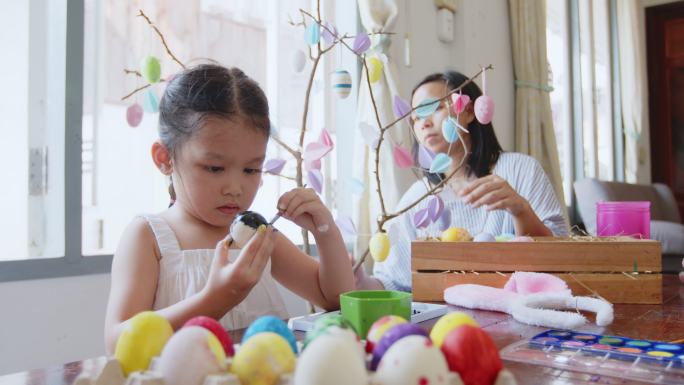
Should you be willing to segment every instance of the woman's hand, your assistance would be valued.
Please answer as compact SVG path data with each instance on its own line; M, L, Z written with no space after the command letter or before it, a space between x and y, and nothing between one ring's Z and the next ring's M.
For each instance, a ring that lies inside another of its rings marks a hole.
M211 300L221 305L221 310L216 309L218 318L222 317L225 313L244 299L260 279L273 250L274 242L273 230L271 226L262 225L241 251L237 259L231 263L228 257L227 239L222 240L217 244L207 283L204 290Z
M280 196L277 207L282 216L292 221L299 226L313 233L314 235L327 232L334 223L332 216L330 212L313 189L307 188L296 188Z
M529 203L512 188L506 180L496 175L490 175L476 179L471 182L460 191L459 195L464 198L465 202L470 204L474 207L479 207L486 204L487 210L507 210L513 217L519 217L528 214L531 209Z

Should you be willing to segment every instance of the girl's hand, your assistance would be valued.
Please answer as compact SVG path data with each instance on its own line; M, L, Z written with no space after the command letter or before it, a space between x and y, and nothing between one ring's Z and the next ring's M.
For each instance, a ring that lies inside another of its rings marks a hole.
M271 226L262 226L242 249L239 256L232 264L229 260L228 255L227 239L221 240L217 245L208 280L205 289L213 300L225 305L226 311L238 304L244 299L260 279L273 250L274 242L273 230Z
M325 233L334 223L331 213L328 209L322 202L314 190L309 188L296 188L280 196L277 207L282 216L292 221L299 226L311 232L315 235L321 233Z
M506 210L515 217L525 214L531 210L529 203L522 197L510 186L506 180L496 175L489 175L477 179L471 182L467 185L459 192L459 196L463 197L465 202L470 204L474 207L479 207L485 204L488 211L501 209Z

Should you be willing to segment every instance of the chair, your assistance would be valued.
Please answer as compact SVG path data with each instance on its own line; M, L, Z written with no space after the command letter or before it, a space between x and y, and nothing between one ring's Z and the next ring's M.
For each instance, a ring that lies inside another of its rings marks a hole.
M579 212L587 230L591 235L596 235L596 203L600 201L651 201L651 224L650 229L651 239L660 241L664 257L663 264L663 271L676 271L681 270L682 266L679 262L684 254L684 230L676 201L672 192L666 184L656 183L649 185L641 185L618 182L606 182L591 178L585 178L574 183L574 188L577 199Z

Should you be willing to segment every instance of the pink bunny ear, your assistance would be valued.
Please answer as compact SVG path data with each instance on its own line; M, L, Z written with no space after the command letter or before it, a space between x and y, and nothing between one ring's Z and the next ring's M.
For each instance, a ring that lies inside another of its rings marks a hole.
M545 273L529 272L514 272L503 288L504 290L521 294L528 294L546 292L558 292L568 290L567 284L561 279L553 275Z
M444 294L444 299L447 303L472 309L481 309L509 313L510 304L520 295L516 293L497 288L482 285L470 284L460 284L445 289Z

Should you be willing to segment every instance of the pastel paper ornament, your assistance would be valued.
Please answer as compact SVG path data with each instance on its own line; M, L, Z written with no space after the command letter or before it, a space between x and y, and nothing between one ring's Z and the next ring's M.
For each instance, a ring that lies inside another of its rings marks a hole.
M280 175L280 174L286 163L286 161L282 159L276 158L272 159L270 159L266 161L263 167L263 171L274 175Z
M393 151L395 165L400 168L404 169L411 168L414 164L413 158L408 150L398 145L395 145Z
M348 71L344 70L336 70L332 75L332 86L333 90L339 97L343 99L347 97L350 93L352 88L352 80L351 76Z
M435 195L429 200L428 205L428 210L431 221L436 221L442 215L444 208L444 202L440 197Z
M357 230L352 219L347 216L339 216L335 222L342 233L351 236L357 236Z
M304 160L304 166L307 171L310 170L321 170L322 165L321 160L322 159L315 159L313 160Z
M371 44L368 34L362 32L357 35L354 40L352 48L355 53L360 55L367 51Z
M426 147L420 144L418 151L418 161L421 168L426 169L430 169L432 163L435 157L434 153Z
M360 180L356 178L352 177L348 179L348 187L351 193L357 195L361 195L365 190L365 184Z
M304 70L306 63L306 54L301 50L298 49L292 52L292 69L297 73L301 72Z
M421 118L426 118L432 115L436 111L439 106L441 102L437 99L433 98L428 98L423 100L419 103L418 107L415 111L417 116Z
M150 113L157 113L159 110L159 101L157 96L155 92L151 89L147 89L143 97L143 111Z
M459 138L457 131L457 127L455 122L453 118L449 117L442 122L442 133L447 142L452 143L456 142Z
M415 227L418 228L424 228L426 227L430 224L431 220L429 212L430 211L426 208L419 210L414 214L413 221Z
M320 159L326 155L331 151L332 151L332 147L328 146L323 143L319 142L313 142L306 145L303 155L304 160L311 161Z
M451 166L452 160L449 156L444 153L438 153L433 160L430 166L429 171L431 173L443 173Z
M144 112L142 107L138 103L134 103L127 108L126 115L127 122L130 127L137 127L141 122L143 118Z
M457 94L453 94L451 95L452 101L452 107L453 113L457 115L461 113L465 110L465 108L470 101L470 97L468 95L459 93Z
M407 117L411 109L409 104L403 99L399 95L395 95L393 99L393 110L394 114L397 119Z
M156 83L160 80L161 74L161 68L160 64L159 59L153 56L147 56L142 60L140 71L141 75L148 83L152 84Z
M321 32L322 36L322 37L327 44L333 44L338 35L338 32L336 28L333 24L329 22L325 22Z
M368 67L369 79L371 83L375 83L379 81L382 75L383 71L383 64L381 60L374 56L369 58L368 58L366 62Z
M320 41L320 28L319 24L314 22L306 28L304 37L307 44L311 45L315 45L316 44Z
M384 232L378 232L372 236L369 242L369 250L371 255L376 262L381 262L385 261L389 253L390 247L390 243L388 234Z
M365 143L371 148L375 148L379 139L379 130L374 126L364 122L359 123L359 127L361 130L361 134L363 138Z
M319 170L313 169L314 170L309 170L307 173L307 177L309 185L318 193L321 194L322 192L323 180L323 176Z
M325 128L321 130L318 141L326 146L330 147L331 149L335 146L330 135L328 131Z

